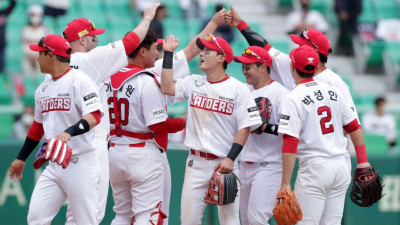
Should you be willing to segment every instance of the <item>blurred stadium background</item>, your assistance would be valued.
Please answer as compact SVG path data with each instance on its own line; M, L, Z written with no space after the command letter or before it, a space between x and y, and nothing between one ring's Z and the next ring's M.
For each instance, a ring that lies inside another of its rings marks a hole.
M34 104L34 92L44 75L30 76L23 74L22 65L23 53L21 43L21 32L28 20L27 8L34 4L42 4L43 0L17 0L17 5L7 19L6 33L5 70L0 76L0 150L0 224L26 224L26 214L32 188L38 173L27 168L21 187L8 181L7 169L22 144L21 140L12 139L11 135L15 119L20 116L25 106ZM375 31L378 23L383 19L400 18L400 0L362 0L362 12L358 19L359 35L353 37L354 56L339 56L334 53L328 59L328 67L339 74L348 83L360 117L366 112L373 110L375 97L385 96L388 102L388 111L395 115L398 122L400 111L400 96L398 91L400 82L400 38L396 41L387 41L376 38ZM368 153L375 167L382 170L386 186L384 200L375 206L367 209L362 209L350 204L347 197L343 225L400 224L400 154L388 156L389 147L384 136L365 133ZM59 17L57 21L49 17L44 17L43 23L50 28L51 33L60 34L69 21L75 18L85 17L93 21L97 27L106 29L105 33L99 37L99 45L104 45L115 40L119 40L141 20L140 13L132 7L130 0L70 0L71 4L66 15ZM208 0L206 10L207 17L212 15L216 3L224 3L227 9L232 4L253 29L261 33L276 48L287 53L294 47L284 29L286 17L298 0L236 0L226 1ZM184 47L201 29L202 19L195 18L184 20L178 0L163 0L162 2L168 10L168 16L163 22L165 35L173 34L180 39L180 48ZM187 151L174 150L182 147L178 145L171 145L169 158L174 160L171 164L173 183L170 224L179 224L180 193ZM334 0L311 0L311 8L322 13L331 27L327 33L335 51L339 27L338 19L333 9ZM235 55L239 55L248 44L236 29L236 38L231 44ZM217 224L215 208L207 207L203 224ZM228 74L244 81L240 64L232 63L228 69ZM178 116L185 111L185 103L169 107L169 113L173 116ZM106 217L102 224L109 224L113 216L111 194ZM192 73L198 73L198 59L196 58L189 63ZM63 223L65 214L59 213L53 224ZM9 1L2 0L0 8L8 7ZM400 120L397 124L397 130L400 131Z

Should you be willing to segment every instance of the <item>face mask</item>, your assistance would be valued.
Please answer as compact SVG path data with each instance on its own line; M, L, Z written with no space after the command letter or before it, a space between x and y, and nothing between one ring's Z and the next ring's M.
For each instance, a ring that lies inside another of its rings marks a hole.
M42 20L41 16L31 16L30 18L30 22L34 25L36 25L40 24Z
M32 115L28 114L23 114L21 118L22 123L26 126L30 126L33 122L34 118Z

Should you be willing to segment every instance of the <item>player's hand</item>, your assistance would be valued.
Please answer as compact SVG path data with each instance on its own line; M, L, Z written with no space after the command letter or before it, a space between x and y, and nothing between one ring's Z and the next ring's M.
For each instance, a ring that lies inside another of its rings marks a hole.
M285 199L283 198L279 198L277 197L275 202L274 209L279 205L284 203ZM285 190L283 189L290 190L291 190L290 184L289 186L285 186L283 184L280 190Z
M251 132L251 133L258 134L259 135L263 133L267 125L267 123L262 124L264 125L260 125L262 126L252 131Z
M357 168L368 168L372 166L367 162L365 163L363 163L357 164ZM367 180L371 178L373 176L363 176L362 178L363 180Z
M233 167L234 163L230 158L226 157L217 165L216 164L215 170L217 170L222 174L228 174L232 172L233 171Z
M169 35L165 41L164 39L163 46L164 51L170 51L172 52L176 50L176 49L179 45L179 41L174 35L170 35L170 37Z
M220 12L215 13L212 19L212 20L217 26L221 26L221 25L225 24L226 21L225 20L226 9L224 8L219 11Z
M225 14L225 16L226 24L227 24L232 27L237 27L242 20L236 10L231 6L230 5L230 9L231 11L229 13ZM231 14L231 16L228 15Z
M143 13L143 19L153 20L155 16L156 10L160 5L162 3L158 2L153 4L149 8L145 9Z
M15 159L11 164L9 168L9 178L16 183L17 182L18 182L22 179L23 175L23 171L25 166L25 162L21 160L17 159Z
M59 134L54 138L62 141L65 143L67 142L71 139L71 135L65 132L63 132Z

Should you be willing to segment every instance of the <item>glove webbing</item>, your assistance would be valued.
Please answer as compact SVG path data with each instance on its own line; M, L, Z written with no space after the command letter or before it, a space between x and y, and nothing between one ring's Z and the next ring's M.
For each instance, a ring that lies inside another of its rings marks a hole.
M237 195L238 190L237 181L237 177L233 173L231 174L222 176L224 177L224 193L223 204L229 204L234 202Z

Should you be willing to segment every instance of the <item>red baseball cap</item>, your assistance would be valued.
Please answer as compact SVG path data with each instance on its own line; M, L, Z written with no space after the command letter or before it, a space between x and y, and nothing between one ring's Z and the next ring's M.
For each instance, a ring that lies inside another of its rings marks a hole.
M326 35L323 33L315 29L310 29L308 30L303 30L303 32L299 35L291 34L290 36L293 42L299 45L307 45L318 50L321 54L328 56L328 54L332 52L331 46L329 41Z
M228 64L232 61L234 57L233 55L233 51L231 47L227 41L220 37L214 37L211 33L204 38L205 39L199 38L197 38L196 43L199 49L203 50L205 46L206 47L213 50L218 52L226 57L226 61Z
M315 49L310 47L307 45L303 45L299 47L294 49L290 52L290 58L294 67L298 70L305 73L313 73L317 70L319 61L319 56L315 50Z
M70 42L77 40L81 37L89 35L99 35L105 32L105 29L101 28L96 28L93 22L85 18L78 18L80 19L75 19L68 24L64 30L63 33L64 38L66 39Z
M70 58L71 54L71 49L68 41L62 37L58 35L53 34L49 34L41 39L38 44L32 44L30 45L30 49L34 51L45 51L53 53L53 54L68 58Z
M269 54L268 51L263 48L256 46L251 46L244 50L242 56L236 56L234 57L234 61L240 63L249 64L258 62L264 64L265 64L269 67L270 67L272 62L272 58Z

